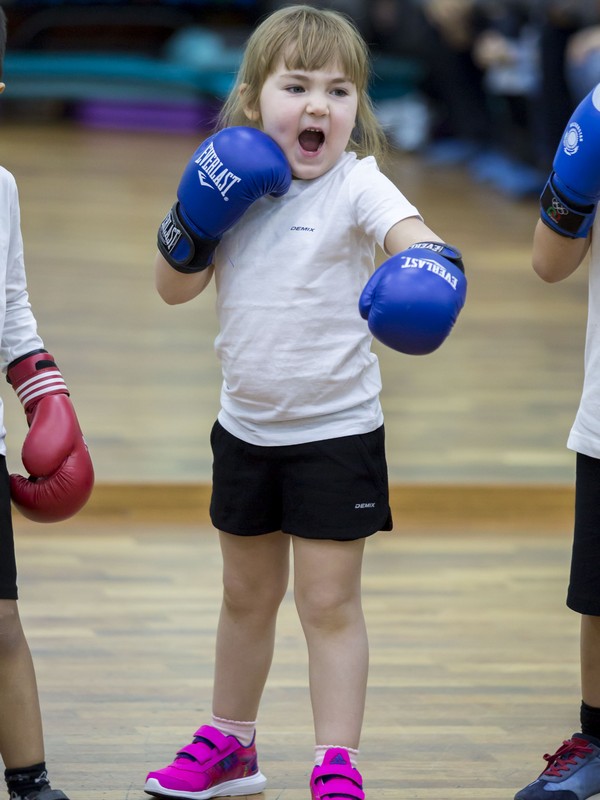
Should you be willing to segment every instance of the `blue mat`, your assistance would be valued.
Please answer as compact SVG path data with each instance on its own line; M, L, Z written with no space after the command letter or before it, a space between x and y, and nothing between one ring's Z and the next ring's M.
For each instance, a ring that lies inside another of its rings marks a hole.
M233 84L239 62L237 52L213 65L200 68L140 55L14 52L5 54L4 77L6 85L5 98L52 98L66 100L88 100L95 99L176 102L206 96L224 98Z

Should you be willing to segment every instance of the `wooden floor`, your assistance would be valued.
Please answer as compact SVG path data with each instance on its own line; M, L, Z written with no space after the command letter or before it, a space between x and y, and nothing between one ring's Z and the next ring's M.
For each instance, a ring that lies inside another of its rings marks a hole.
M585 269L561 286L546 286L531 273L529 255L537 203L516 203L471 182L460 169L432 169L415 156L402 156L389 172L440 235L463 249L469 277L469 299L453 335L438 353L417 360L380 349L396 530L370 539L365 564L365 606L371 633L372 668L361 760L369 797L385 800L505 800L543 768L542 756L578 728L578 619L564 607L570 543L573 457L564 447L580 394L586 307ZM22 613L37 663L52 777L76 800L141 800L145 772L164 764L207 716L210 704L213 638L221 591L217 541L203 514L210 471L208 432L218 408L219 370L211 347L216 330L212 290L185 307L167 308L154 294L151 269L157 225L170 204L181 168L196 144L196 137L93 131L66 125L7 123L1 131L1 162L16 175L20 189L30 290L42 334L65 374L94 458L99 486L87 512L61 526L40 527L17 518ZM290 596L281 612L276 657L260 718L260 764L270 780L264 800L306 800L313 737L307 695L305 648ZM17 469L25 421L15 398L5 391L11 467Z
M209 430L218 409L220 374L212 344L216 333L213 286L189 305L168 308L154 293L152 266L157 226L172 200L181 170L197 143L198 136L99 131L61 125L27 125L6 121L1 131L1 162L16 175L20 189L30 291L42 334L69 382L100 482L199 482L210 478ZM389 173L438 233L464 250L469 280L468 300L454 332L441 349L428 357L408 357L380 347L391 480L398 483L563 484L572 482L573 456L564 447L581 389L587 286L585 267L563 284L548 286L536 277L530 267L531 238L538 211L536 201L515 202L469 180L462 170L427 167L417 156L394 158ZM17 464L24 419L15 398L6 398L12 464Z
M519 529L514 526L484 530L474 526L451 532L419 526L371 538L367 547L363 585L371 648L370 685L360 758L369 800L508 800L543 768L542 754L553 750L578 727L578 621L564 606L568 541L561 529ZM56 785L61 785L73 800L141 800L145 773L167 763L209 714L214 632L220 599L220 559L216 537L209 529L187 524L78 519L51 534L28 522L20 525L21 608L37 664L45 721L48 759ZM305 646L290 595L285 599L280 616L275 658L259 719L260 765L270 781L263 800L306 800L313 741L307 687Z

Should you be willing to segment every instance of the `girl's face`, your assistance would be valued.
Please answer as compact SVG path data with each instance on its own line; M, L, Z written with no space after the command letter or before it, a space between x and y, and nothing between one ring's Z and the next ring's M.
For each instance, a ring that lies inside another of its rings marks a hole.
M358 98L356 87L335 63L324 69L315 71L289 70L282 59L276 69L265 81L260 94L258 112L247 108L246 113L250 119L261 121L263 130L279 144L289 161L294 177L305 180L317 178L327 172L337 161L346 148L356 121Z

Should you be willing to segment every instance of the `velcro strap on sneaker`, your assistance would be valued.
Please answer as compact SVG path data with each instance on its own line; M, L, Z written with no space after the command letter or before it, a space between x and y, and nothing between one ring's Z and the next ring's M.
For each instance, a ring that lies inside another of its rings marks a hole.
M189 758L203 764L214 761L218 761L238 748L239 744L234 737L228 737L224 735L217 729L211 726L203 726L194 733L194 741L181 749L177 754L178 757Z
M357 769L342 765L328 764L315 767L312 776L312 783L318 787L320 800L365 800L365 795L362 789L362 779Z

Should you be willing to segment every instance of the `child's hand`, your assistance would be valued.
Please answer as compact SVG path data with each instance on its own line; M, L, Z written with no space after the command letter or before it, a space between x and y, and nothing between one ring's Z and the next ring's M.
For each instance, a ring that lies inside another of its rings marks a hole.
M540 215L543 222L558 234L570 238L586 238L593 224L600 195L600 83L576 108L567 125L553 162L553 170L540 199Z
M265 195L279 196L285 194L291 185L291 169L283 152L273 139L258 129L247 127L229 127L206 139L193 155L185 169L178 188L178 200L160 226L158 237L158 247L165 260L176 270L186 273L202 271L212 262L213 253L223 233L235 224L253 202Z
M25 409L29 430L22 448L22 462L30 474L28 478L17 475L10 475L12 501L26 517L38 522L56 522L73 516L85 505L92 491L94 480L93 466L64 380L52 356L45 351L35 351L9 364L7 377Z
M359 308L362 317L368 321L369 328L374 337L394 350L413 355L428 354L440 347L449 334L465 302L467 285L460 254L456 249L439 242L423 242L412 246L406 250L391 257L374 272L361 294Z

